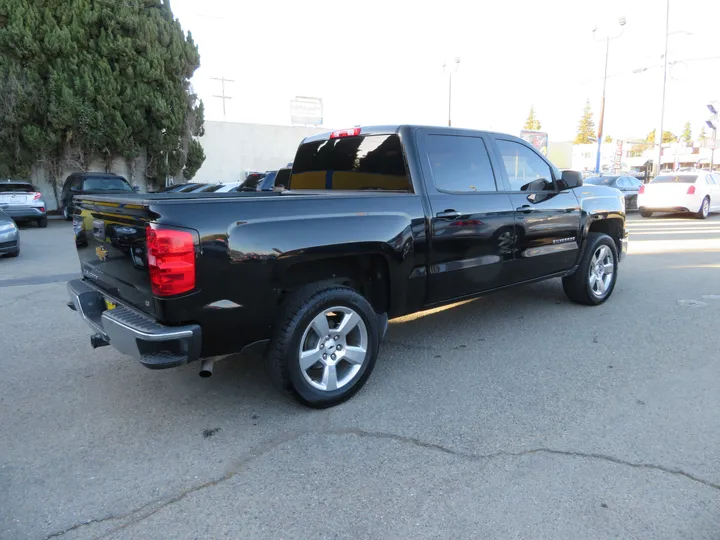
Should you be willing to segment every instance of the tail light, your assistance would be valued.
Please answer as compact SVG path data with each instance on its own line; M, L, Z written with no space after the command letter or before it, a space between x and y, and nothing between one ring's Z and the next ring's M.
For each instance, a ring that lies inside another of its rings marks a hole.
M332 139L342 138L346 137L359 136L361 132L361 127L356 127L354 128L335 131L331 133L329 138Z
M30 193L34 196L32 200L38 200L42 197L42 193L38 192Z
M638 194L644 194L645 190L645 184L641 185L638 191Z
M147 260L150 276L152 292L157 296L168 296L180 294L194 289L196 280L195 237L191 232L148 225L146 229L147 253Z
M691 195L695 194L696 189L694 184L688 187L687 194L689 195Z

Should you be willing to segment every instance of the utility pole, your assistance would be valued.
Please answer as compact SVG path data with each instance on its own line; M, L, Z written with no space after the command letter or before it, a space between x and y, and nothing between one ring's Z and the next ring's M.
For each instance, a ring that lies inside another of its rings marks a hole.
M223 114L223 119L225 122L226 116L226 100L232 99L232 97L226 95L225 90L225 83L227 82L232 83L236 82L234 80L226 79L225 80L224 76L220 78L211 78L211 80L216 80L221 82L221 87L222 91L221 95L216 95L212 96L222 100Z
M666 0L666 14L665 37L665 47L663 59L664 63L663 70L663 74L662 95L659 133L656 133L656 138L657 148L653 165L653 174L656 176L659 172L661 168L662 150L662 142L664 127L664 119L666 92L667 77L668 55L669 25L670 0Z

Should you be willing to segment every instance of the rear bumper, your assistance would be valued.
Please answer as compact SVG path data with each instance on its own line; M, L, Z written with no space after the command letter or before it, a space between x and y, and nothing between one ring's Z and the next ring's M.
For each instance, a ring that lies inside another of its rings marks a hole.
M669 197L649 196L646 194L639 196L637 205L639 209L660 212L699 212L703 197L697 195L685 195L677 197Z
M37 219L46 216L46 211L44 206L15 206L9 205L2 210L14 219Z
M134 358L150 369L161 369L175 367L199 359L201 348L201 330L198 325L166 326L158 323L146 315L119 303L115 309L107 310L105 302L105 296L97 289L84 280L79 279L68 282L67 286L70 299L68 306L79 313L94 332L96 341L98 337L111 345L121 353Z

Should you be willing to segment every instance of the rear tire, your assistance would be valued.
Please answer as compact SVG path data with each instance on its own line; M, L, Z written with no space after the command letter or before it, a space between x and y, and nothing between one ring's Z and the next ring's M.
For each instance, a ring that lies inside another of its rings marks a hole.
M617 279L618 261L617 247L611 237L602 233L589 233L586 243L586 247L579 264L578 268L574 274L564 277L562 281L564 292L571 301L585 305L595 306L603 303L611 296Z
M707 197L705 197L702 202L699 211L694 215L699 219L705 219L709 216L710 210L710 199Z
M293 293L283 302L274 335L267 350L266 363L271 380L282 391L307 406L315 408L326 408L345 402L361 389L371 374L375 364L379 348L381 330L377 315L367 300L353 289L329 283L320 283L307 286Z
M40 228L46 228L48 223L47 217L44 217L37 220L37 226Z
M640 212L641 217L646 218L652 217L653 213L652 211L641 209Z

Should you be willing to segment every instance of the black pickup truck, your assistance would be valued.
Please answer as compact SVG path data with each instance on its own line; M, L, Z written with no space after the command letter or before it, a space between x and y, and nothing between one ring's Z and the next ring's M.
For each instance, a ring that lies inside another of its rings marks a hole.
M75 197L74 226L83 278L69 282L70 307L80 313L92 328L92 346L111 345L150 368L168 368L201 359L201 375L210 376L215 357L238 352L254 342L266 342L267 367L276 385L308 406L327 407L348 399L364 385L374 366L389 319L515 285L559 277L570 300L589 306L607 301L616 283L619 262L627 248L624 197L617 189L583 184L580 172L560 171L525 141L511 135L458 129L404 125L348 129L306 138L297 150L288 191L217 194L160 194L94 195Z

